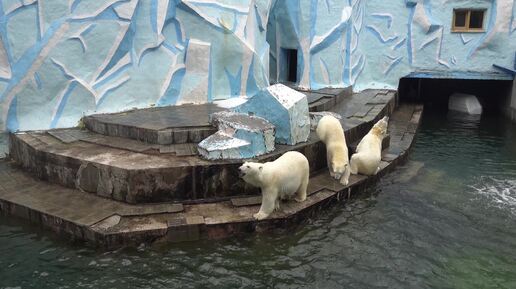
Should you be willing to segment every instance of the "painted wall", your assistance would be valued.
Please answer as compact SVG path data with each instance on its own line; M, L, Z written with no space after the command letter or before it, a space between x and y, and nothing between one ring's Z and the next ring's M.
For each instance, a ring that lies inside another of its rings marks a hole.
M374 87L391 86L397 83L397 79L412 72L434 71L428 75L421 73L415 75L432 77L509 79L511 77L493 68L492 64L499 64L508 67L513 67L516 48L516 20L515 22L516 6L514 0L419 0L395 1L396 4L387 5L384 1L374 0L367 3L366 31L361 35L359 49L370 56L376 51L382 51L373 57L369 57L357 87ZM486 8L484 23L485 33L451 33L453 8Z
M272 4L271 0L227 0L221 1L155 0L1 0L0 8L0 129L21 130L74 126L82 115L97 112L109 112L153 105L171 105L185 103L199 103L255 93L261 87L268 86L268 45L265 40L268 15Z
M449 77L508 77L494 70L492 63L513 67L516 48L516 6L514 0L395 0L189 0L1 0L0 5L0 129L21 130L74 126L83 114L118 111L136 107L206 102L245 95L251 96L271 82L281 81L285 74L285 49L298 49L297 85L314 89L330 86L339 87L353 85L356 91L372 87L396 88L399 78L414 72L429 78L428 71ZM487 8L485 33L450 33L453 8Z
M271 14L267 39L271 47L271 81L283 81L281 68L286 65L285 55L281 53L283 48L298 48L298 86L312 88L353 85L355 90L362 90L368 88L396 88L399 78L409 75L423 77L509 79L510 76L492 67L493 63L513 68L516 46L516 3L512 0L407 0L403 1L365 0L344 1L320 0L287 0L277 3ZM486 9L484 23L485 33L451 33L453 13L454 8L465 8Z

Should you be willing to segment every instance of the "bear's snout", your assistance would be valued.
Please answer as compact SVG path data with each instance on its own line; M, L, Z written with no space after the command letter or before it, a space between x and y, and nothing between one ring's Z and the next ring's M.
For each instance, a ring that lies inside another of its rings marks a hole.
M243 178L246 174L242 165L240 168L239 166L239 174L238 174L240 178Z

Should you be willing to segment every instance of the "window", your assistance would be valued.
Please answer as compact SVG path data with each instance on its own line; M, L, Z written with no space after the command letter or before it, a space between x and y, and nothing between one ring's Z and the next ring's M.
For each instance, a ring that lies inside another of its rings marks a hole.
M484 18L485 10L473 9L455 9L453 15L452 32L484 32Z

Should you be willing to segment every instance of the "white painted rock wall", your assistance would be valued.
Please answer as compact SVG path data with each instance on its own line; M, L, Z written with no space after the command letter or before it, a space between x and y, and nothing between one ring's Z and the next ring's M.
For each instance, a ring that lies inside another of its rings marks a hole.
M455 93L450 96L448 106L449 110L461 112L469 114L476 115L482 114L482 106L475 95L459 93Z
M294 145L298 143L307 141L310 131L310 122L308 106L308 102L305 95L282 84L275 84L262 90L242 105L235 108L235 112L247 113L262 117L272 123L276 128L276 143Z
M274 126L265 119L255 116L250 116L246 114L223 111L211 115L211 120L212 124L217 126L219 130L214 134L200 142L198 146L200 155L204 158L209 160L226 159L246 159L255 157L273 151L275 147Z

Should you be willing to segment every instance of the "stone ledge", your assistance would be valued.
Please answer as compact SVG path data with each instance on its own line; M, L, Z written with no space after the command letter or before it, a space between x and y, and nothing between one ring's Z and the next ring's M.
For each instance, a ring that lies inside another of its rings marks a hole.
M243 160L207 161L193 155L187 144L175 144L174 153L160 154L155 150L169 151L162 145L145 144L131 139L125 139L88 133L86 138L82 133L77 141L66 143L45 132L29 132L10 135L11 157L26 170L41 179L71 188L75 188L94 193L100 196L130 203L169 202L203 202L207 200L227 200L233 197L258 194L257 190L248 186L239 178L237 169ZM349 119L358 107L384 91L368 90L369 91L348 96L331 109L333 113L341 114L347 141L351 143L361 138L370 128L374 121L392 112L394 105L394 92L388 92L391 98L375 116L369 116L370 121ZM276 150L254 159L258 161L272 161L288 150L301 151L309 160L312 173L326 166L325 148L312 131L307 141L293 146L277 145ZM89 166L90 174L85 177L85 183L80 178L80 172ZM123 143L127 144L126 149L119 148Z
M171 242L222 238L245 232L258 232L293 226L312 216L316 215L332 204L345 202L373 185L377 180L406 159L415 135L407 131L408 126L400 125L405 116L406 107L402 106L392 115L389 130L393 135L402 135L402 138L394 138L385 154L379 174L371 177L353 176L349 186L343 186L331 178L325 170L312 174L309 187L309 196L304 203L283 202L281 206L282 210L274 213L269 218L259 222L253 220L252 216L259 208L259 204L236 206L234 201L219 201L212 203L155 206L151 211L147 205L133 206L36 180L5 162L0 162L0 214L18 216L49 228L59 234L75 239L89 241L99 246L112 247L158 241ZM412 108L411 120L417 109ZM131 214L126 213L131 208L135 208Z
M83 122L87 129L98 134L137 140L152 144L159 144L163 145L187 143L198 143L203 139L216 132L216 128L209 123L209 115L215 112L226 110L214 104L202 104L198 105L184 104L186 105L138 109L119 113L90 115L83 118Z

